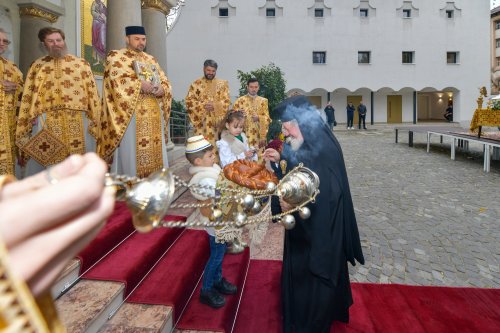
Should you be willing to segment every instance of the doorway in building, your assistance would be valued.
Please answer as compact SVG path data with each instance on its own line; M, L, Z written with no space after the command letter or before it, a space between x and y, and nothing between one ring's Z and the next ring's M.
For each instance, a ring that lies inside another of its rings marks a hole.
M322 109L321 102L321 96L307 96L308 100L309 98L310 103L317 107L318 109Z
M418 92L417 106L418 120L420 122L444 122L447 120L443 117L448 107L453 108L453 103L455 92L451 91L433 91L429 92L425 91L423 92Z
M347 104L350 102L352 102L355 108L353 124L354 127L357 128L359 120L359 116L357 110L358 107L362 99L362 96L360 95L350 95L352 96L347 96Z
M430 104L430 99L428 95L424 94L418 94L417 101L417 112L418 116L417 121L428 120L430 117L430 109L431 111Z
M402 95L389 95L391 96L387 96L387 123L402 123Z

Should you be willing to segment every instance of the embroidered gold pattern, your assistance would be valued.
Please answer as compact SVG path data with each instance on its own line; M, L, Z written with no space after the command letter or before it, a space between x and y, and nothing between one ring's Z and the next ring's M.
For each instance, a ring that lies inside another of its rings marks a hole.
M215 148L215 143L217 135L217 129L219 122L223 120L230 104L229 87L227 81L218 79L208 80L203 77L191 83L186 100L186 107L190 121L193 126L195 131L195 135L203 135ZM203 106L209 101L214 103L214 112L207 112Z
M18 84L18 88L14 94L6 94L0 83L0 174L14 174L16 152L15 137L16 115L16 111L18 100L21 94L22 88L22 75L16 65L4 58L0 57L0 81L7 80Z

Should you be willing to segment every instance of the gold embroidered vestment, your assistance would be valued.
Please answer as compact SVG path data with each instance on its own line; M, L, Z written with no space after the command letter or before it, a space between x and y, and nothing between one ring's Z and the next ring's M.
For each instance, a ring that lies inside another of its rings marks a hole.
M27 75L18 118L16 134L16 144L22 148L30 139L33 125L39 116L46 114L44 129L49 131L64 144L69 154L82 154L86 152L84 127L82 111L88 120L88 132L97 139L97 123L101 105L93 74L87 61L72 55L67 55L62 58L43 57L35 61L31 66ZM54 156L47 165L56 164L68 156Z
M258 148L261 141L265 141L270 121L268 106L268 100L260 96L253 97L248 95L238 97L233 106L233 109L244 110L246 114L245 129L245 133L248 139L249 146L252 147ZM252 116L258 116L258 120L257 122L253 120Z
M230 103L229 87L227 81L218 79L208 80L204 77L194 81L190 87L185 101L188 115L196 135L203 135L215 148L215 143L217 135L218 125L223 119L228 110ZM214 106L214 111L210 112L206 111L204 107L209 102L213 102Z
M170 115L172 98L170 82L154 57L144 52L139 52L127 49L109 51L106 61L104 75L104 87L103 106L101 117L100 139L98 145L98 152L101 157L109 161L122 139L133 116L135 115L136 125L136 166L137 174L132 176L144 177L164 167L162 156L167 153L162 151L162 140L168 143L168 123ZM156 97L152 95L141 93L141 80L137 75L133 65L134 61L155 66L159 75L161 85L165 93L162 97ZM162 139L161 116L163 110L164 136Z
M18 105L18 100L22 91L22 74L15 64L8 60L0 56L0 175L5 174L14 174L16 151L15 139L16 121L16 109ZM1 83L3 80L17 83L18 85L17 90L12 94L5 92Z

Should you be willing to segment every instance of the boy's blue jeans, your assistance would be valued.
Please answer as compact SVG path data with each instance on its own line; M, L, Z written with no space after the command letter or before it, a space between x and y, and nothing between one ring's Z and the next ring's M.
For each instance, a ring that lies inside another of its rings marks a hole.
M208 291L212 289L215 282L221 281L222 277L222 264L226 249L226 243L216 243L214 236L208 235L209 239L210 251L210 256L208 261L205 267L204 272L202 283L202 291Z

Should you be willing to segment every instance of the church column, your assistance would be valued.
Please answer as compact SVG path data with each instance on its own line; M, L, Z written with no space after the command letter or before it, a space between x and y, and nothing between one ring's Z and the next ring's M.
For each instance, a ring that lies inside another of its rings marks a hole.
M106 47L107 51L124 48L125 46L125 26L138 26L142 25L141 12L141 0L107 0L107 22L106 26L107 30L106 37Z
M19 11L21 19L20 28L20 49L19 66L21 71L25 76L32 62L38 58L45 55L46 53L38 38L38 33L40 29L48 26L52 26L56 22L60 15L64 14L64 10L58 6L54 6L49 4L50 8L34 3L24 3L19 5Z
M169 12L173 1L159 0L142 0L142 20L147 36L147 52L155 57L163 70L166 71L167 66L166 51L166 16ZM167 149L171 150L175 147L171 139L169 130Z

